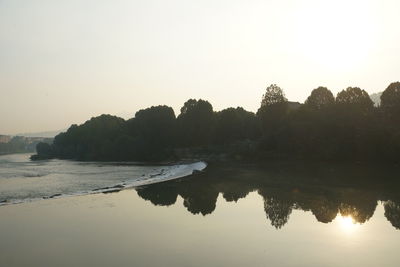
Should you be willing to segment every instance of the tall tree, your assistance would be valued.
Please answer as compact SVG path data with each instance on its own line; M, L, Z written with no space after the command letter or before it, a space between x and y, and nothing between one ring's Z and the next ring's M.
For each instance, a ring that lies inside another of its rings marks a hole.
M305 102L305 105L313 109L318 110L322 109L323 108L328 107L333 105L335 101L335 99L331 91L329 90L325 87L317 87L319 88L313 90L310 96L309 96Z
M178 117L178 125L180 136L181 145L192 146L204 146L210 144L211 138L214 130L215 124L215 118L212 105L208 101L202 100L189 99L189 100L185 102Z
M271 134L275 131L280 127L282 122L286 116L288 111L288 103L283 91L278 85L272 84L266 88L266 93L262 96L261 105L257 112L257 116L261 124L261 128L264 134Z
M141 152L136 154L143 159L150 160L158 159L162 159L168 151L167 150L173 147L175 143L176 119L174 112L172 108L164 105L165 106L155 106L138 111L135 115L134 126L137 143L137 149Z
M374 106L373 102L366 91L361 89L357 87L349 87L345 90L341 90L343 91L339 92L336 98L336 103L344 108L346 108L359 111L363 113L367 113L371 111L372 110Z
M385 114L386 115L391 119L395 119L399 120L400 118L400 82L394 82L389 85L382 94L381 97L381 108Z
M113 143L116 137L120 134L125 123L124 119L113 116L104 114L100 116L92 118L81 125L72 125L67 131L56 136L54 140L54 152L61 158L85 160L109 160L114 159L115 150L113 147Z
M262 96L261 107L269 106L282 103L287 102L287 100L283 91L280 87L275 84L272 84L266 88L266 91L264 95Z
M374 120L374 105L367 92L357 87L349 87L345 90L339 92L336 98L335 121L335 132L332 136L337 147L337 155L349 159L358 160L374 154L374 149L370 149L372 146L371 137L376 135L373 130L375 125Z
M216 120L215 141L219 144L225 144L230 143L234 141L248 139L252 139L256 136L257 132L257 126L255 114L247 111L240 107L236 108L228 108L221 111L216 114Z

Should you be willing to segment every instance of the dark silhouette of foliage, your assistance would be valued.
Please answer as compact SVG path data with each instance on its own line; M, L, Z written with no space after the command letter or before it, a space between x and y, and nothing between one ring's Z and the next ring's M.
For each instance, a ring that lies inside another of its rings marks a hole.
M267 153L274 153L273 151L279 150L279 141L278 141L281 137L281 132L285 125L289 110L288 102L284 95L283 90L279 87L273 84L267 88L265 93L262 98L261 105L256 114L258 119L261 131L260 149Z
M367 113L371 112L374 106L373 102L366 91L361 89L357 87L349 87L345 90L341 90L343 91L339 92L336 98L336 102L340 107L341 108L346 110L347 112L352 111L357 111L363 114L367 114Z
M254 139L258 134L257 129L257 120L255 114L247 111L240 107L236 108L231 108L225 109L221 111L216 113L216 118L215 139L218 144L228 144L240 140L250 139Z
M191 99L185 102L183 107L181 108L181 112L177 119L180 136L181 146L203 146L207 145L211 142L214 128L215 120L215 116L212 105L208 101Z
M400 230L400 204L397 202L396 202L389 200L384 204L385 216L395 228Z
M358 161L376 160L394 162L399 162L400 142L400 88L400 82L390 84L382 94L382 106L375 107L367 92L357 87L350 87L338 93L336 99L326 87L319 87L313 90L304 104L287 101L283 90L275 84L268 87L261 101L261 105L256 114L247 111L242 108L228 108L215 113L209 101L190 99L184 103L180 113L176 118L172 107L158 106L138 111L133 119L126 120L110 115L103 115L93 118L81 125L72 125L67 131L56 136L52 145L41 145L37 147L37 155L32 159L53 158L85 160L130 161L150 161L173 160L181 158L205 158L211 160L216 160L229 158L253 160L277 158L282 159L304 159ZM19 143L16 138L11 145L18 149Z
M396 82L390 84L381 95L381 104L380 106L385 115L391 120L392 120L397 123L400 122L400 82Z
M120 135L123 129L125 121L123 119L109 115L101 115L101 116L93 118L79 126L73 125L64 133L57 135L54 140L53 146L53 150L57 157L67 159L90 160L112 160L116 158L118 151L115 150L114 143L115 138Z
M53 151L51 145L47 143L41 142L37 144L36 149L38 154L42 155L43 158L51 158L53 154Z
M134 150L135 159L142 160L151 160L162 159L166 157L172 147L174 147L174 134L176 126L176 118L173 110L171 107L163 106L158 106L138 111L135 115L135 117L131 123L133 123L133 130L132 134L135 138L134 142L135 152Z
M266 214L267 219L269 219L271 223L271 225L278 229L282 228L288 221L290 215L292 211L292 203L291 203L287 201L283 201L272 197L273 198L266 198L264 201L264 210Z
M277 135L285 122L289 110L288 107L288 102L284 95L283 90L275 84L273 84L268 87L267 88L265 93L262 97L261 106L257 112L257 117L260 124L260 128L262 132L262 147L266 150L276 149L276 141Z
M331 107L334 104L335 100L334 96L333 96L332 92L325 87L317 87L319 88L313 90L311 94L307 99L305 102L305 105L310 108L316 110L320 110L327 107Z
M261 106L262 107L269 106L285 102L287 102L287 100L282 89L278 86L276 84L272 84L266 88L266 91L262 97Z

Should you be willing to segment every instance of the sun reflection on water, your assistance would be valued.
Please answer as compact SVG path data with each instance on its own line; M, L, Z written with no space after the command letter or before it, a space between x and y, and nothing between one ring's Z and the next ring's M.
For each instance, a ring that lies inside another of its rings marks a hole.
M338 215L336 219L341 229L346 233L350 234L355 232L360 226L360 224L355 221L351 216L346 216Z

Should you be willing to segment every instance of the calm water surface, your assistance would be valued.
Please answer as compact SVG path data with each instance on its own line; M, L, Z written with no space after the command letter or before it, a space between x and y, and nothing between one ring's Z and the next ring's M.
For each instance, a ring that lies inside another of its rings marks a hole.
M400 266L400 187L397 168L356 165L270 163L262 167L251 165L211 165L204 173L182 179L125 190L117 193L99 194L57 199L44 200L0 207L0 266Z

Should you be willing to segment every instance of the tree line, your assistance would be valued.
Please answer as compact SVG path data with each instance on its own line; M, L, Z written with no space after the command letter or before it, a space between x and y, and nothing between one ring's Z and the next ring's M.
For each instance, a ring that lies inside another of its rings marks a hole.
M267 159L305 159L359 161L374 160L399 162L398 154L400 150L400 81L389 85L382 93L380 106L375 106L367 92L357 87L350 87L338 93L336 97L325 87L315 88L303 104L289 102L281 88L274 84L266 88L260 107L256 113L247 111L240 107L214 111L212 106L208 101L191 99L185 102L177 117L170 106L155 106L138 111L133 118L126 120L112 115L103 115L92 118L81 125L72 125L67 131L56 136L52 145L41 143L37 145L37 154L32 159L56 158L82 160L131 161L149 161L172 160L187 158L199 158L220 159L225 158L258 160Z

